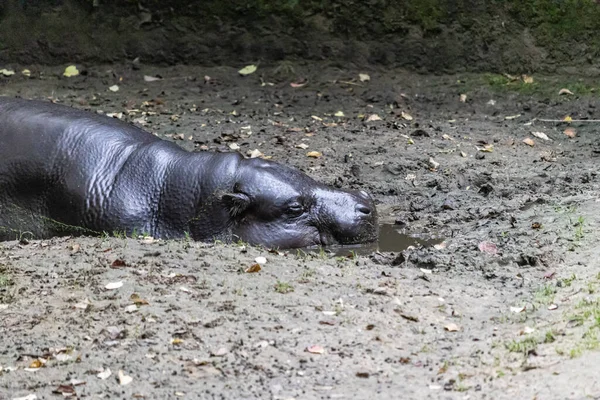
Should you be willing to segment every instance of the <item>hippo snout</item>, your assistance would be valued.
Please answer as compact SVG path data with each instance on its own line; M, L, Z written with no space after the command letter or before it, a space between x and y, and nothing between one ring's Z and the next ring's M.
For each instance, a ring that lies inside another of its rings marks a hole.
M324 212L327 216L326 220L330 223L328 229L331 234L333 241L340 244L353 244L369 242L377 240L378 235L377 212L375 204L371 196L364 191L332 191L322 196L327 197L326 206Z

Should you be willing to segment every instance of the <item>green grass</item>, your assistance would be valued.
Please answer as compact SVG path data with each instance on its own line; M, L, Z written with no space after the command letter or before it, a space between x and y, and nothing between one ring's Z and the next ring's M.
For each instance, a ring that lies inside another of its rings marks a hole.
M274 287L276 292L284 294L289 293L294 291L294 287L288 283L279 281L278 280Z
M535 351L540 342L535 336L528 336L523 339L519 340L512 340L506 343L506 347L509 352L519 353L527 356L531 352Z

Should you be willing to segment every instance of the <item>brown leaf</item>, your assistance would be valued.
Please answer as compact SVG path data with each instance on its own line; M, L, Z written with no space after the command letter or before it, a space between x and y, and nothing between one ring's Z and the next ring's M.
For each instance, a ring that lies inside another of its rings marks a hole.
M61 394L65 397L69 397L76 396L76 392L74 387L71 385L59 385L57 388L52 391L54 393Z
M127 266L124 260L120 259L115 259L111 265L112 266L110 267L115 269Z
M307 157L316 158L318 158L322 156L322 153L317 151L311 151L306 154Z
M531 138L526 138L523 140L523 144L524 143L532 147L536 144L535 143Z
M573 92L566 88L563 88L559 90L558 94L560 95L564 95L566 94L571 95L575 94Z
M567 128L564 130L564 134L570 138L574 138L576 135L576 130L573 128Z
M252 265L245 270L245 272L250 273L256 273L260 271L261 271L261 266L257 263Z

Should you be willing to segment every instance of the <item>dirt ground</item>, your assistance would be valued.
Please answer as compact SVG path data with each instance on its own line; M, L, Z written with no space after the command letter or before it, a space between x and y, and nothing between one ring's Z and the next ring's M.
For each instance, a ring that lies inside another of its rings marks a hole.
M229 245L119 237L25 240L0 243L0 399L85 398L355 399L372 397L384 399L600 399L600 296L598 190L598 124L600 103L594 83L569 77L534 77L534 84L485 75L425 76L386 70L341 70L330 66L281 63L242 78L234 68L107 66L82 69L82 76L62 78L63 68L17 66L15 76L0 77L0 95L47 99L121 117L189 150L258 151L276 161L297 166L319 180L338 186L367 189L377 200L381 223L394 223L400 233L439 244L391 252L366 249L327 251L275 251L238 244ZM257 257L266 257L258 273L246 273ZM586 122L544 122L539 119L562 119L566 116ZM30 79L19 73L24 67L32 70ZM306 157L311 150L323 153L319 158ZM564 86L575 94L557 95ZM371 80L361 82L358 73L368 74ZM143 75L163 78L148 83ZM543 131L548 140L532 135Z

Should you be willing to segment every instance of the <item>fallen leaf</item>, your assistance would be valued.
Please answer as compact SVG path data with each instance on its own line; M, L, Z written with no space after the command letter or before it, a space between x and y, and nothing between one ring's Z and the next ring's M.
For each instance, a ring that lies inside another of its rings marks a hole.
M15 74L14 70L0 69L0 74L2 74L4 76L11 76Z
M239 74L243 76L245 76L253 73L257 70L257 66L255 65L248 65L238 71Z
M359 73L359 80L362 82L370 81L370 76L367 74L363 73Z
M494 148L494 145L492 144L484 144L483 147L476 147L477 150L483 152L493 152Z
M25 69L21 71L21 74L27 77L30 77L31 75L31 71L27 69Z
M75 65L71 65L67 67L66 68L63 74L66 77L71 77L79 75L79 72L76 66Z
M548 306L548 310L556 310L558 307L558 305L556 304L551 304Z
M517 115L507 116L506 115L505 120L512 120L517 118L521 116L521 114L515 114Z
M443 139L453 141L454 139L450 136L447 134L443 134L442 137Z
M76 396L76 392L74 387L71 385L59 385L57 388L52 391L52 393L61 394L65 397L71 397Z
M523 144L524 143L532 147L536 144L535 143L531 138L526 138L523 140Z
M133 378L130 376L125 375L125 373L121 370L119 370L118 375L119 384L123 386L127 385L133 381Z
M440 164L434 160L434 159L430 157L428 161L429 162L429 166L434 170L438 168Z
M294 88L299 88L305 86L308 82L309 81L304 81L302 82L294 82L290 83L290 86Z
M459 327L455 324L454 323L450 323L445 326L444 327L445 330L450 332L454 332L459 331Z
M126 265L125 261L121 259L115 259L111 265L111 268L115 268L125 267Z
M221 357L225 356L229 352L227 348L223 347L221 347L216 351L210 354L214 357Z
M109 283L104 287L109 290L117 289L123 286L123 282L121 281L116 282Z
M318 158L322 156L322 153L317 151L311 151L306 154L307 157L316 158Z
M574 95L574 93L568 89L567 88L563 88L559 90L558 94L561 95L566 95L564 94L570 95Z
M371 114L366 118L366 122L379 121L382 119L376 114Z
M520 313L526 310L526 307L524 306L520 307L510 307L510 311L514 313Z
M460 94L460 102L461 102L465 103L467 99L467 95L465 94Z
M413 117L409 114L405 112L401 112L401 114L402 118L409 121L413 120Z
M110 368L107 368L95 376L103 380L105 379L109 379L107 378L112 375Z
M574 138L576 135L576 130L573 128L567 128L564 130L564 134L570 138Z
M344 113L342 112L344 111L338 111L333 115L336 117L345 117Z
M301 143L294 146L297 148L304 149L306 149L310 146L304 143Z
M313 115L310 117L318 121L322 121L323 119L315 115Z
M322 354L326 351L325 350L322 346L314 345L306 348L306 351L313 354Z
M563 120L565 122L572 122L572 117L568 115L564 117Z
M152 76L144 75L144 78L143 78L145 82L152 82L157 81L162 79L162 78L154 76ZM205 80L206 82L206 79Z
M522 79L525 84L532 84L534 81L533 77L526 75L522 75Z
M38 398L36 394L30 394L23 397L15 397L11 399L13 400L37 400Z
M240 148L240 146L236 143L230 143L228 146L230 149L236 151L234 150L239 150Z
M133 305L128 305L128 306L124 308L125 312L130 313L134 312L138 310L138 308L136 304L131 304Z
M44 362L41 362L43 361L39 359L35 359L29 364L28 368L32 369L36 369L40 368L44 366Z
M420 268L420 271L425 274L431 274L434 272L430 269L428 269Z
M108 88L110 91L115 92L119 91L119 87L118 85L115 85L111 86Z
M259 256L260 257L256 257L255 260L256 263L261 264L263 265L267 263L267 259L265 257Z
M480 251L486 253L486 254L495 255L497 252L497 246L493 243L484 241L479 243L478 247Z
M172 344L175 345L179 345L183 343L184 342L183 339L178 338L174 338L172 341Z
M246 273L256 273L262 270L261 266L258 263L252 265L245 270Z
M541 132L531 132L533 136L537 137L543 140L549 141L551 140L545 133Z
M130 297L130 300L135 304L139 306L142 305L148 305L149 303L147 300L140 298L139 294L135 293L132 293Z
M253 150L248 152L248 153L250 156L250 158L256 158L264 156L264 155L260 150L256 149Z

